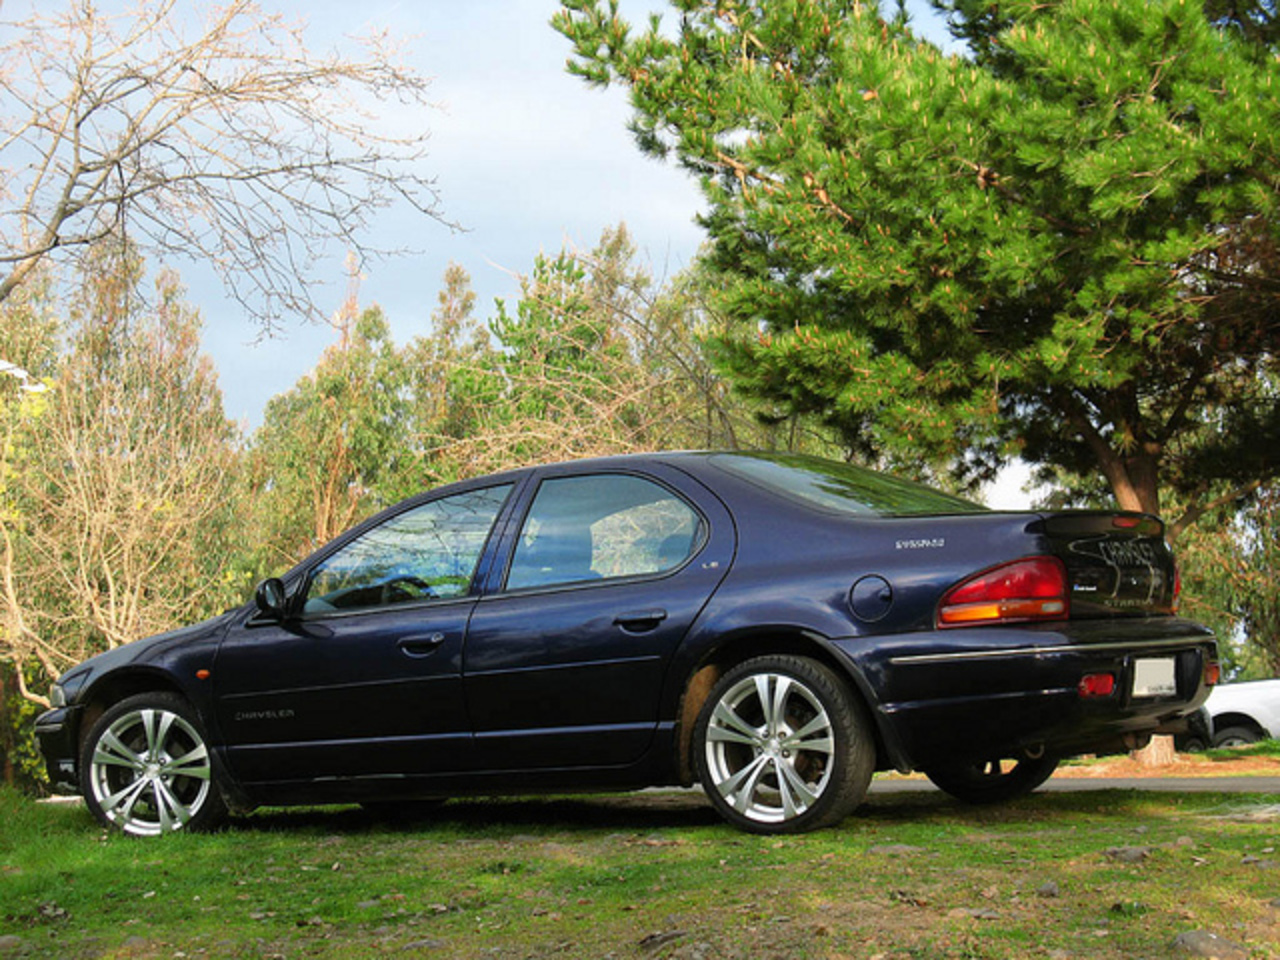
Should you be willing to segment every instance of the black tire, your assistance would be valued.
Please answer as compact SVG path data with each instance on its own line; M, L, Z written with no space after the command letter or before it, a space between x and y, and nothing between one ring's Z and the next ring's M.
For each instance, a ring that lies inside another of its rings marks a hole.
M1016 758L991 760L961 765L934 768L924 771L930 780L943 791L964 802L974 804L989 804L1003 802L1029 793L1045 782L1054 772L1060 761L1055 755L1043 754L1037 757L1025 755Z
M157 691L134 695L107 709L92 726L83 744L80 760L81 789L89 809L102 824L134 836L153 836L178 830L209 830L223 822L228 812L218 784L219 766L203 732L198 716L187 702L175 694Z
M1259 742L1264 738L1254 729L1246 726L1230 726L1214 733L1213 744L1215 748L1243 746Z
M876 750L869 719L849 685L829 668L809 658L777 655L753 658L729 670L715 685L703 705L694 730L693 751L699 779L712 804L727 821L746 831L765 834L798 833L834 825L851 813L864 798L873 772Z

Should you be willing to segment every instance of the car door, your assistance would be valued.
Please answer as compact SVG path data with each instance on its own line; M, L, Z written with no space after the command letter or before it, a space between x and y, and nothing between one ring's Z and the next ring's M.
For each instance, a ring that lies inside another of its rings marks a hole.
M412 505L324 553L299 579L284 622L269 622L258 616L227 634L213 669L218 722L228 745L228 760L239 779L248 783L446 772L464 766L470 734L461 685L461 652L482 559L514 485L504 484L467 490Z
M479 763L492 770L627 764L639 758L654 736L662 682L673 652L727 571L735 541L727 512L717 499L677 470L657 465L647 471L576 473L561 468L542 473L519 524L512 523L502 549L508 568L491 571L492 585L473 612L463 657L464 681Z

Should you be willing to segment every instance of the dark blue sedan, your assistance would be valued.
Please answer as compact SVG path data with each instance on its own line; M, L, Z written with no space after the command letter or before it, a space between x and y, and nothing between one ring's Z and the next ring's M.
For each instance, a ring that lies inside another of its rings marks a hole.
M1178 732L1218 675L1214 639L1203 627L1175 616L1176 574L1159 519L1138 513L994 512L933 490L847 465L787 454L673 453L598 459L524 469L450 485L394 506L333 541L282 577L261 583L254 602L211 621L113 649L66 672L36 730L55 785L81 794L103 823L140 836L203 827L260 804L407 803L456 795L699 784L731 823L756 832L794 832L836 824L861 802L875 769L922 770L941 788L972 803L1010 798L1039 786L1065 755L1133 750L1158 732Z

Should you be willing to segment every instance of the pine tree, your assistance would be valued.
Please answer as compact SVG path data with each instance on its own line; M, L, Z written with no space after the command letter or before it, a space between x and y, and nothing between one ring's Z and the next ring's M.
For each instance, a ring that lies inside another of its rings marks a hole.
M954 463L970 482L988 477L1012 455L1078 477L1103 476L1121 507L1158 512L1163 502L1183 504L1174 535L1215 504L1246 494L1280 470L1280 405L1271 386L1280 340L1280 225L1280 77L1266 30L1248 29L1189 0L1017 0L949 3L954 32L969 41L969 54L948 56L914 35L903 15L885 19L872 4L843 0L675 0L679 29L666 33L657 18L635 31L603 0L564 0L552 24L574 43L570 70L591 84L621 83L630 90L636 143L651 155L674 158L703 183L719 307L736 319L737 334L721 344L721 365L744 390L829 422L864 457L895 452Z

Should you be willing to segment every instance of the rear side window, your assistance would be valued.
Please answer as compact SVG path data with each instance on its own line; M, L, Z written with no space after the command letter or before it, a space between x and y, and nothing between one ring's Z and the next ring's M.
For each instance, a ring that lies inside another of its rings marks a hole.
M867 469L808 456L785 454L733 454L716 454L709 459L716 467L765 489L813 507L855 515L888 517L986 512L987 508L931 488Z
M702 545L703 529L700 515L680 497L658 483L633 475L606 474L552 479L543 481L522 527L507 581L507 589L514 589L658 574L678 567Z

